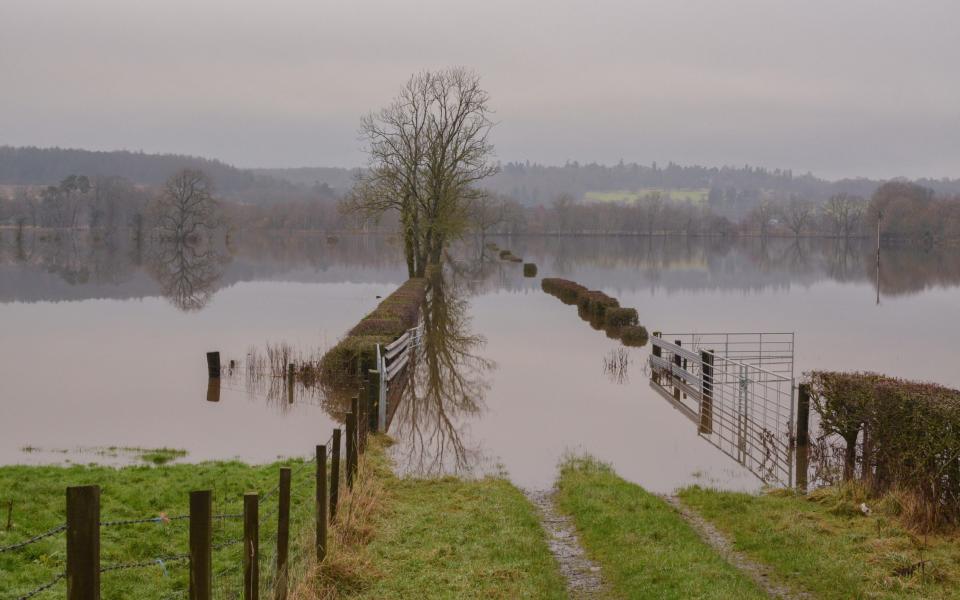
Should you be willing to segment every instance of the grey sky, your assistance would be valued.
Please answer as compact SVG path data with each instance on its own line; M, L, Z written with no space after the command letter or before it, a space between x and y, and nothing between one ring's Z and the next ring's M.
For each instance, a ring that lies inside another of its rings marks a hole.
M960 1L796 0L723 0L482 2L370 0L319 1L171 0L1 0L0 5L0 144L180 152L218 158L243 166L360 165L364 159L355 134L360 114L387 103L411 72L460 64L480 71L498 112L494 139L499 159L561 163L567 160L750 164L808 170L824 176L960 176Z

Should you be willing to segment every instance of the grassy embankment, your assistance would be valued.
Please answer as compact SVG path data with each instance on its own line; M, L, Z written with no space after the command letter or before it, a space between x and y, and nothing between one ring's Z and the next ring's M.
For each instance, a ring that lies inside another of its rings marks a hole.
M561 467L557 498L560 510L572 517L589 556L599 563L606 579L616 597L662 599L711 598L721 599L736 598L745 599L766 597L752 581L732 567L710 548L670 505L663 500L616 475L610 467L591 458L578 458L566 461Z
M307 581L295 590L294 599L371 598L564 598L566 589L533 508L520 491L504 479L491 477L475 480L398 478L393 472L385 452L387 438L371 436L353 492L344 499L336 523L331 529L329 559L310 573Z
M14 544L65 522L65 487L95 484L101 486L101 522L156 517L172 517L189 514L189 495L190 490L213 489L214 513L238 514L242 512L242 493L259 489L263 495L277 485L279 465L291 466L294 470L292 516L295 528L308 524L312 509L309 492L313 469L297 468L303 461L286 461L268 465L252 466L236 462L217 462L117 468L98 466L0 466L0 499L3 521L0 525L0 547ZM143 568L108 572L101 575L104 598L164 598L187 590L187 561L166 561L161 565L155 559L188 552L188 520L174 520L131 525L103 527L101 531L101 567L126 562L154 561L153 565ZM65 567L65 538L63 532L27 547L0 554L0 598L18 597L63 572ZM215 588L227 592L239 590L240 543L214 552L214 574L230 569L230 575L214 578ZM242 536L242 522L239 518L214 521L214 545ZM261 550L266 560L274 556L276 520L265 518L261 524ZM63 580L44 593L48 598L64 594ZM6 530L7 506L13 501L12 529ZM261 506L261 515L275 507L276 495ZM264 589L269 585L268 569L264 561Z
M681 501L696 510L730 538L738 549L754 560L771 566L782 581L826 599L871 598L960 598L960 536L957 532L925 535L913 533L901 525L896 514L900 511L892 497L879 504L871 504L871 515L864 515L859 506L867 498L855 486L838 489L822 489L805 496L787 492L777 492L760 495L713 491L695 487L680 491Z

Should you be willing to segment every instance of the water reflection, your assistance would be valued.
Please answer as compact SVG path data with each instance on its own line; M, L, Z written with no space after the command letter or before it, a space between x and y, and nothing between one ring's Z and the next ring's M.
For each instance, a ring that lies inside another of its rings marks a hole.
M230 263L230 256L208 240L171 239L158 242L150 248L147 264L150 273L161 289L161 293L176 307L184 312L197 311L205 307L212 297L223 274L224 266Z
M490 377L496 363L477 354L486 340L472 331L466 280L455 274L433 276L422 316L423 335L407 382L390 424L390 433L398 442L393 454L403 472L420 476L436 475L442 473L465 474L474 472L483 458L478 445L470 441L469 424L485 411L484 397L490 386Z

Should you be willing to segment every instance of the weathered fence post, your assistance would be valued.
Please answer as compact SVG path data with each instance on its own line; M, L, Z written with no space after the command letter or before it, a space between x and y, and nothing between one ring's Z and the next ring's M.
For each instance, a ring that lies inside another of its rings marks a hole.
M356 416L353 412L346 414L346 481L348 489L352 489L357 460Z
M244 522L243 533L243 599L248 600L259 600L259 533L258 510L259 496L257 492L249 492L244 494L243 503L243 518Z
M713 408L714 356L713 351L700 350L702 365L701 373L702 379L699 426L698 430L700 434L711 434L713 431Z
M796 446L796 484L798 489L805 492L808 484L809 448L809 423L810 401L810 383L801 383L798 387Z
M67 528L66 533L66 560L67 600L100 600L100 487L94 486L67 487L66 494Z
M279 477L278 506L278 515L276 549L276 572L274 589L276 600L287 600L289 541L290 517L290 502L291 468L282 466Z
M220 382L221 381L219 377L208 377L208 383L206 399L209 402L220 402L220 391L221 387Z
M660 373L658 368L654 368L652 372L652 378L655 384L661 384ZM661 358L662 356L662 349L654 342L652 349L652 353L654 357ZM658 339L662 336L660 331L653 332L653 337Z
M329 518L332 523L336 515L339 490L340 457L341 435L341 430L338 428L334 428L332 438L332 457L331 462L330 485Z
M189 498L189 552L190 556L189 575L189 600L211 600L212 596L212 492L208 490L190 491Z
M211 378L219 378L221 374L220 354L219 351L206 352L206 356L208 368L208 376Z
M675 375L671 373L671 380L673 384L673 395L675 400L679 401L681 397L680 388L677 383L677 379L680 379ZM678 354L674 354L674 358L673 362L678 368L678 370L682 368L681 356ZM682 340L675 340L674 342L678 347L682 345Z
M367 370L367 398L366 402L367 412L367 429L375 433L378 432L379 400L379 395L380 381L379 372Z
M327 453L325 445L317 445L316 450L316 534L315 542L317 563L323 561L326 555L327 541L327 473L326 469Z

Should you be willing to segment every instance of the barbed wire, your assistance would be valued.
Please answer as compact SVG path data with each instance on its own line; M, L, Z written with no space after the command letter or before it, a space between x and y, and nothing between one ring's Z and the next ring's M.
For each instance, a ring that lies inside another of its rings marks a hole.
M163 569L166 576L166 565L187 561L190 559L190 553L184 554L171 555L163 557L159 557L146 561L134 561L112 564L100 568L99 573L105 573L115 571L159 566Z
M190 520L190 515L183 515L169 516L161 515L161 516L136 519L102 521L98 524L102 527L124 526L145 523L167 523L175 521Z
M57 534L67 529L65 523L52 529L34 536L28 539L8 546L0 547L0 554L10 551L16 550L30 545Z
M17 598L17 600L26 600L33 597L42 592L54 586L61 580L65 578L66 573L60 573L50 581Z

